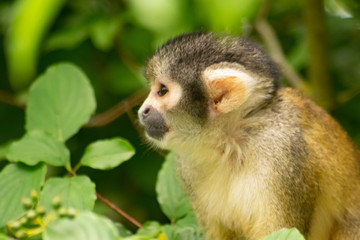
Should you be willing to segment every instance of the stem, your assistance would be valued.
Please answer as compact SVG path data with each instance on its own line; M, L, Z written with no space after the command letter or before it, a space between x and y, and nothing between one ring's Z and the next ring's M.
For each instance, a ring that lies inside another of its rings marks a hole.
M330 109L334 107L335 103L333 96L332 86L329 75L328 66L328 58L329 60L326 37L327 39L325 20L325 13L323 0L305 0L305 7L304 11L306 23L306 27L308 32L308 41L309 63L309 79L313 88L313 97L318 103L320 105L327 109Z
M360 94L360 86L357 86L359 87L349 89L339 93L337 96L336 101L337 103L341 104L345 103L349 101L355 97Z
M79 161L72 170L75 174L81 166L81 161Z
M139 228L141 228L141 224L119 208L114 204L104 197L98 193L96 193L98 200L100 201L113 210L125 218Z
M108 207L116 212L132 223L139 228L141 228L141 224L118 207L113 203L109 200L102 196L100 193L96 192L97 199L103 203ZM82 164L77 164L75 168L68 173L72 175L72 176L76 176L76 171L81 165Z
M5 103L9 105L14 106L20 108L25 108L25 103L23 103L19 101L12 95L6 92L0 90L0 102Z

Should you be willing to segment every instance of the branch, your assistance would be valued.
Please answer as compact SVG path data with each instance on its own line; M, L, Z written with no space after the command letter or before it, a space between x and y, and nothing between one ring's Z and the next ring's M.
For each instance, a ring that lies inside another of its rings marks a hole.
M136 106L141 104L145 99L147 95L147 90L143 89L134 94L128 98L120 102L108 110L104 112L97 115L93 116L90 120L84 127L90 128L91 127L100 127L108 124L116 119L123 114L128 112L131 109Z
M110 201L98 193L96 193L97 197L97 199L116 212L125 218L139 228L141 228L141 224L137 221L131 217L123 211Z
M109 200L97 192L96 193L97 199L103 203L111 209L122 216L129 221L139 228L141 228L141 224L118 207ZM67 169L70 176L77 176L76 171Z
M265 0L260 10L255 23L255 28L263 40L269 52L272 57L280 66L284 75L293 86L303 92L307 92L307 87L304 81L301 77L288 62L277 38L276 34L274 30L268 22L266 18L271 4L271 0Z
M2 102L6 104L20 108L25 108L25 103L23 103L19 101L12 95L6 92L0 90L0 102Z
M354 98L358 95L360 94L360 86L354 88L352 88L339 93L337 96L336 101L337 103L342 104L347 102Z

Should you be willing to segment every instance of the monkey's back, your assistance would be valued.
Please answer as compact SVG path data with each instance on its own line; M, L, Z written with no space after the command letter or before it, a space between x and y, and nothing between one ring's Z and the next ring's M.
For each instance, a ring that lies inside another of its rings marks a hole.
M326 239L327 232L331 232L332 239L357 239L359 230L349 232L349 228L359 228L354 222L359 223L360 217L360 156L359 151L338 123L327 113L310 100L304 98L295 90L288 88L279 89L278 96L288 106L286 111L293 111L286 114L293 115L299 119L300 128L302 132L301 135L306 144L306 158L311 168L306 170L312 172L306 177L312 177L315 184L313 197L315 198L314 210L311 219L311 225L309 231L309 239Z

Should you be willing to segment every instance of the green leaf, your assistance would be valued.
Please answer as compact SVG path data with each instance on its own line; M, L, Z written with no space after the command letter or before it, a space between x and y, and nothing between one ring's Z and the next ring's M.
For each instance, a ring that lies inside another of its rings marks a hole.
M344 18L348 18L353 16L359 20L360 16L360 2L357 0L327 0L329 1L325 1L325 6L328 13Z
M185 217L181 219L176 222L176 225L180 227L187 227L192 226L190 227L198 228L198 223L195 215L194 212L189 212L191 213L188 213Z
M159 240L151 237L140 236L136 235L131 235L133 236L125 237L126 238L120 237L120 240Z
M280 230L275 232L264 238L262 239L265 240L306 240L296 228L294 228L288 229L284 228Z
M3 234L0 234L0 240L13 240L13 239Z
M97 215L91 212L82 212L74 219L68 219L64 218L53 221L46 227L43 233L43 239L46 240L101 240L117 240L119 237L117 230L114 224L108 219Z
M68 150L64 144L51 136L39 131L33 131L26 134L22 139L11 144L7 156L8 160L16 162L20 161L29 165L35 165L41 162L45 162L51 165L58 166L70 166L70 154Z
M2 145L0 145L0 161L4 159L5 159L7 153L10 145L10 143L6 143Z
M152 238L154 238L158 236L160 234L161 230L160 224L158 222L150 221L145 223L144 223L141 228L137 231L136 235Z
M88 37L89 33L88 27L84 24L80 24L82 25L75 25L59 31L55 32L47 39L45 43L45 47L46 51L50 51L62 49L70 49L74 48L84 41Z
M187 214L192 211L191 206L188 200L183 191L180 183L176 175L175 168L175 154L173 153L168 154L162 167L159 173L157 182L156 189L158 201L163 211L167 217L173 221L179 219Z
M205 240L204 236L203 235L198 228L190 227L180 227L176 225L166 225L164 226L163 227L163 231L167 238L167 239L176 240Z
M40 76L30 88L28 103L26 111L26 131L39 130L46 131L61 141L65 141L77 132L81 126L87 122L92 114L95 110L96 104L93 90L87 78L80 69L73 65L66 63L62 63L48 68L44 75Z
M95 46L99 49L105 51L110 49L113 44L116 35L120 30L122 20L119 15L115 17L109 18L100 17L93 23L90 31L90 35Z
M179 31L184 31L185 5L186 7L185 1L171 0L158 0L154 1L142 0L133 0L129 2L129 9L135 18L138 23L148 29L157 33L166 34L166 35L170 34L179 33Z
M100 140L95 142L91 144L87 147L83 156L81 159L81 165L88 166L92 168L99 169L109 169L113 168L117 166L123 162L131 158L135 153L135 151L131 144L126 140L121 138L114 138L107 140Z
M198 225L197 220L194 213L192 211L183 218L176 222L176 224L172 225L166 225L162 227L162 230L169 240L170 239L182 239L186 240L188 239L205 240L205 238L202 233Z
M342 1L340 0L340 2L343 2L347 8L352 14L355 17L359 20L360 18L360 2L356 0L342 0Z
M6 52L9 77L10 77L10 82L14 89L19 90L24 90L34 78L36 71L39 52L43 38L63 6L66 1L64 0L22 0L20 1L13 1L14 5L12 10L11 25L8 29L7 34L7 44L5 48Z
M0 218L0 227L4 226L9 220L15 219L21 216L25 211L22 206L21 199L25 197L29 197L31 190L35 190L39 192L42 185L44 181L46 172L46 166L42 164L38 165L34 167L27 166L23 164L17 163L19 164L9 164L1 171L0 176L0 207L1 211Z
M116 222L115 225L120 236L123 237L128 237L132 235L132 234L123 224Z
M204 23L207 23L212 31L221 31L219 32L229 31L233 33L240 33L242 29L242 23L251 21L255 16L262 2L261 0L227 0L225 5L223 1L213 0L198 0L194 2L198 5L197 8L202 11L199 11L202 16Z
M47 211L51 210L53 207L53 200L56 196L60 196L61 202L61 206L67 208L72 207L80 211L85 210L91 210L93 209L96 198L95 184L86 176L75 176L77 177L61 178L55 177L50 179L46 182L39 201L39 205L43 206Z

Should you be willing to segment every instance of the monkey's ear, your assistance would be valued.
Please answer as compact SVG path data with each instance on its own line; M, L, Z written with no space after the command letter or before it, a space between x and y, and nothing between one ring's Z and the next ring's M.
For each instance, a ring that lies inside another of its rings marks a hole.
M209 98L210 102L209 105L211 110L216 113L227 113L232 111L238 108L245 102L254 83L254 78L241 69L229 67L230 66L221 66L220 64L220 68L215 68L212 66L206 69L203 73L203 77Z

